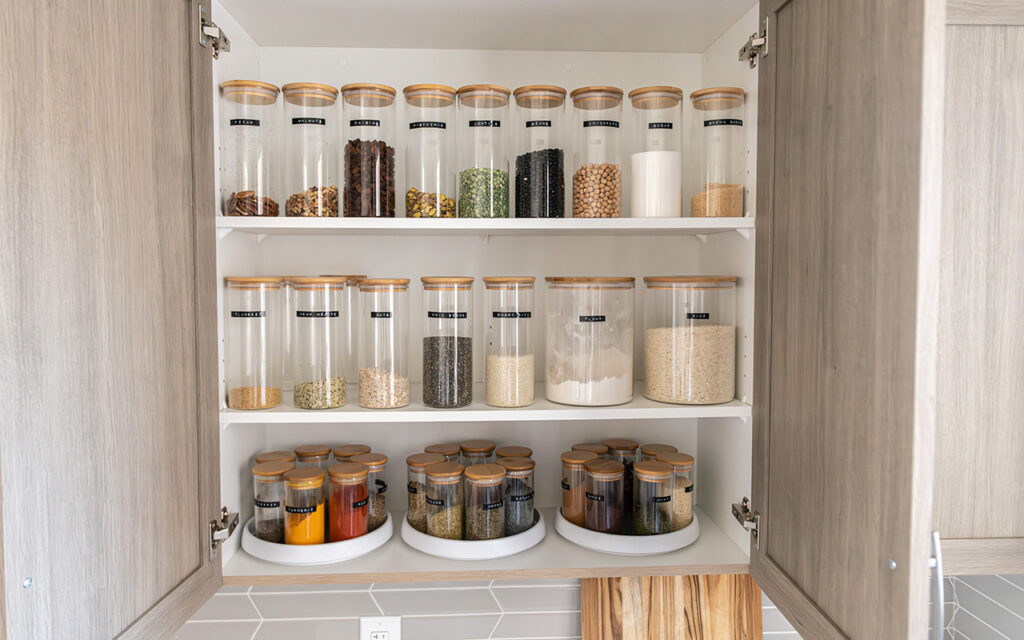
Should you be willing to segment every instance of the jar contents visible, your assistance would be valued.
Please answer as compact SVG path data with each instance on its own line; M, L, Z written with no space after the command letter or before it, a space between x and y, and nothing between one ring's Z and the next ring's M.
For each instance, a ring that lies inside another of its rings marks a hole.
M585 495L585 524L587 529L604 533L620 534L622 530L624 510L624 489L623 484L624 468L621 463L611 460L595 460L587 461L584 466L586 472Z
M465 539L470 540L487 540L505 536L505 518L504 487L505 471L501 466L494 464L477 464L465 468L466 486L466 526Z
M426 407L448 409L468 406L472 400L473 347L472 303L472 277L423 277L424 316L423 335L423 402Z
M274 198L276 181L273 164L277 158L274 147L278 118L277 98L279 91L277 86L260 81L230 80L221 84L223 98L221 138L221 185L223 216L236 216L274 217L279 215L279 204Z
M359 374L359 403L361 407L378 409L402 407L409 404L409 381L407 376L397 376L393 372L367 368L361 368Z
M675 531L689 526L693 520L693 497L694 493L693 470L694 460L693 456L683 453L663 453L658 456L657 460L673 466L674 476L672 495L672 530Z
M458 205L459 217L466 218L508 218L509 177L507 172L501 169L493 169L477 167L461 171L459 175L459 201Z
M485 440L468 440L460 443L461 455L461 464L466 467L478 464L489 464L495 462L495 450L496 446L494 442Z
M494 85L467 85L457 91L459 131L456 140L459 149L458 164L458 216L464 218L507 218L509 214L509 180L505 133L510 89Z
M588 462L599 459L598 454L588 451L573 450L561 453L562 467L562 478L561 482L562 494L562 503L561 512L564 518L573 524L581 527L585 526L585 516L586 496L585 479L586 475L584 465Z
M636 441L629 439L612 438L602 442L609 448L607 459L621 463L625 469L624 482L624 488L626 499L624 503L625 512L632 512L633 503L634 479L633 467L636 461L639 445Z
M743 217L744 206L745 139L743 128L743 105L746 91L735 87L715 87L695 91L690 96L701 134L702 158L700 192L691 198L691 217Z
M394 167L395 163L395 149L383 140L348 140L345 146L346 179L345 194L345 217L394 217L395 199Z
M286 203L286 215L292 217L338 217L337 146L338 134L336 116L337 89L325 84L300 82L287 84L282 87L285 103L286 148L285 161L285 193L289 193Z
M454 443L439 443L430 445L424 448L424 453L435 453L444 456L446 462L451 462L460 463L461 449L459 445Z
M600 218L620 216L622 195L621 144L620 122L621 114L622 90L615 87L594 86L576 89L571 94L578 124L572 191L574 217Z
M294 399L296 407L304 409L325 409L343 406L346 401L346 318L344 306L346 301L346 279L342 277L291 277L290 284L294 306L290 316L292 338L291 355L294 380Z
M361 407L377 409L402 407L409 404L409 387L407 346L408 338L408 279L402 278L360 279L360 314L359 329L361 337L359 348L359 403Z
M672 532L673 512L673 470L671 465L656 461L638 462L634 467L635 496L634 507L634 534L639 535L652 535Z
M286 494L285 507L286 514L285 525L285 544L310 545L324 543L326 526L324 494L324 471L315 467L295 468L285 473Z
M329 541L334 542L346 540L362 536L368 532L367 466L352 462L345 462L331 466L329 470L330 485L329 492Z
M431 536L455 540L463 540L464 518L464 499L463 480L464 468L461 464L447 462L432 464L426 469L427 481L427 495L425 500L427 512L427 533Z
M280 318L283 312L282 277L226 277L225 305L225 379L228 407L232 409L251 410L272 408L280 404L282 395L282 364Z
M364 464L368 468L367 489L369 502L368 507L368 531L372 532L384 524L388 516L388 512L386 499L387 485L386 465L388 460L386 455L378 453L367 453L353 456L349 459L354 463Z
M517 110L516 129L515 189L516 197L516 217L564 218L564 170L563 123L565 88L548 85L532 85L517 88L514 92Z
M338 187L332 185L323 187L313 186L289 196L286 202L286 217L338 217Z
M450 86L437 84L415 84L404 88L408 129L405 135L405 149L406 165L405 178L408 189L405 198L407 217L453 218L456 214L456 204L453 180L455 169L450 159L453 152L455 104L456 90Z
M487 294L488 336L485 369L485 391L487 405L499 407L518 407L531 405L534 400L534 353L532 333L533 297L535 278L527 276L484 277Z
M294 463L284 460L257 463L252 469L254 492L254 532L257 538L270 542L283 544L285 540L285 493L284 474L293 469Z
M429 465L446 461L443 455L431 453L410 454L406 459L408 474L407 492L408 496L408 511L407 518L410 524L417 530L423 533L427 532L426 495L426 469Z
M573 178L573 217L598 218L621 217L621 168L618 164L604 163L587 163L575 171Z
M411 186L406 193L406 215L413 218L428 217L454 218L456 214L456 201L443 193L430 193L422 192Z
M652 443L645 444L640 447L640 456L638 462L647 461L652 461L657 459L659 455L666 453L675 453L679 450L675 446L666 444Z
M677 87L665 86L653 86L635 89L629 93L640 139L640 151L631 155L631 217L677 217L681 215L682 170L681 137L680 133L682 90Z
M504 536L516 535L525 531L532 527L534 523L534 476L535 462L527 457L500 457L496 463L505 469L505 485L504 490L505 508L504 521L505 519Z
M277 387L245 386L233 388L229 390L228 406L233 409L254 410L272 408L279 405L281 401L281 389Z

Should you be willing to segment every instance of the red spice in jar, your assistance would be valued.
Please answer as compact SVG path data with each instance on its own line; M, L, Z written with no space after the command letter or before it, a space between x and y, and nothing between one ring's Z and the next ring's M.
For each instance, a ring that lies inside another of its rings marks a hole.
M368 521L368 497L366 483L366 466L355 463L342 463L331 467L331 482L328 513L329 529L329 538L331 542L342 541L361 536L367 533ZM356 477L342 475L342 467L361 467Z

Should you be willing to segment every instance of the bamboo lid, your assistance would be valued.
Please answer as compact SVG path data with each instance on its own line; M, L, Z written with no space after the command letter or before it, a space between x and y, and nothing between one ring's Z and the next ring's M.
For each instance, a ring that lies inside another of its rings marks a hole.
M294 463L286 460L276 460L257 464L252 467L252 472L254 476L265 477L273 477L282 475L294 468Z
M357 455L370 453L372 449L368 446L363 444L348 444L335 447L333 451L336 458L343 459L347 459Z
M366 278L364 279L360 279L357 284L362 289L371 289L377 287L390 287L395 286L405 288L409 285L409 278Z
M319 277L344 278L346 281L346 285L350 286L357 285L359 280L367 279L368 276L364 274L356 275L323 274Z
M450 443L440 443L427 446L424 450L425 453L434 453L446 456L458 455L460 452L460 448L458 444Z
M392 105L396 94L396 89L388 85L372 83L350 83L339 88L345 102L352 105L377 108Z
M468 107L487 108L495 108L507 105L511 91L507 87L489 84L475 84L461 87L456 91L461 104Z
M570 286L585 285L599 288L603 287L616 288L631 288L635 287L635 278L631 277L549 277L545 277L545 281L551 286Z
M600 458L599 454L592 451L574 449L570 451L564 452L560 455L560 457L563 463L574 465L583 465L588 462Z
M462 452L475 453L490 452L494 450L496 446L493 442L485 440L468 440L460 443L460 448Z
M315 107L324 107L332 105L336 102L338 91L332 86L318 83L298 82L285 84L281 89L286 101L293 105Z
M586 472L594 476L610 478L623 474L625 467L621 462L599 458L585 462L584 467Z
M498 480L505 477L505 469L501 466L497 464L476 464L465 467L465 474L468 479L473 480Z
M566 89L553 85L529 85L516 88L513 93L517 104L522 107L544 109L563 106L566 95Z
M230 101L242 104L261 106L269 105L275 103L280 90L277 86L265 82L249 80L231 80L221 83L220 87L225 98Z
M601 455L608 453L608 448L606 445L599 443L579 443L571 446L571 450L576 450L592 452Z
M408 467L421 470L429 465L437 463L441 463L445 461L445 457L443 455L435 453L418 453L409 455L406 459L406 463Z
M649 86L632 90L628 95L634 108L644 110L665 109L678 106L681 102L683 94L682 89L672 86Z
M525 471L534 469L536 465L535 461L527 457L503 457L497 460L496 464L502 467L508 472L521 471Z
M666 463L676 467L690 467L694 464L695 460L693 456L685 453L677 452L665 452L667 453L662 453L657 456L657 461Z
M359 463L372 467L382 466L388 462L388 458L385 454L374 452L369 453L364 453L351 456L348 460L352 462Z
M643 279L645 283L683 284L700 283L735 283L739 279L735 276L645 276Z
M331 449L329 445L305 445L297 447L294 451L299 458L308 457L315 457L326 456L330 454Z
M689 96L691 100L699 99L716 94L725 94L741 98L745 97L745 90L741 88L735 87L721 86L723 87L713 87L697 90L693 92Z
M232 288L239 289L257 289L264 285L269 285L276 288L283 285L284 278L279 276L245 277L227 276L224 281Z
M276 451L265 452L257 455L254 459L257 464L282 460L284 461L293 462L296 457L293 451L287 451L282 450Z
M369 470L366 465L355 462L342 462L331 466L327 471L331 480L357 480L367 477Z
M452 478L462 476L466 468L461 464L453 462L440 462L426 466L426 473L428 477L447 478Z
M670 445L653 443L651 444L646 444L642 445L640 450L642 454L656 457L662 453L674 453L678 451L677 447Z
M608 447L610 451L622 451L635 452L639 447L639 443L634 440L618 438L605 439L602 443Z
M672 465L656 461L645 461L634 464L634 472L636 476L660 482L669 480L672 477L673 469Z
M743 104L745 93L743 89L735 87L713 87L696 91L690 94L693 107L699 111L721 110L739 107Z
M527 288L533 288L536 278L531 276L499 276L495 277L486 277L482 278L486 289Z
M325 285L333 288L341 288L345 286L347 282L347 278L343 276L320 276L318 277L293 277L289 278L289 282L302 290L313 290Z
M473 277L451 276L447 277L421 277L421 282L426 290L469 290L474 281Z
M414 84L406 87L402 90L408 105L423 108L431 108L446 107L454 104L456 92L455 88L441 84Z
M511 445L513 446L503 446L496 449L495 453L498 458L511 457L517 457L530 458L534 451L528 447Z
M613 108L621 104L623 92L620 88L609 86L589 86L574 89L570 95L576 108L587 110L596 110Z
M314 488L322 485L324 480L325 472L317 467L302 467L287 471L284 475L285 482L289 485L295 487Z

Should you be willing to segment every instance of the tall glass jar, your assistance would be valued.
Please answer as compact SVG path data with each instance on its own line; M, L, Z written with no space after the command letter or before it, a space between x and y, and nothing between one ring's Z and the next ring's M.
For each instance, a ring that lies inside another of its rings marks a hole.
M388 514L387 503L387 479L386 466L389 458L383 454L374 452L356 455L349 458L353 462L363 464L368 468L369 473L367 483L369 503L368 516L368 530L373 531L380 527L387 519Z
M494 442L486 440L468 440L460 443L461 455L461 464L467 467L478 464L490 464L495 462L495 453L496 446Z
M564 218L565 185L564 180L564 149L563 118L566 89L549 85L531 85L517 88L513 93L517 107L515 151L515 217Z
M461 449L459 445L454 443L440 443L427 446L424 450L425 453L435 453L444 456L446 462L452 462L459 463L461 458Z
M325 409L343 406L346 401L346 340L345 278L331 277L291 278L294 298L292 341L292 353L295 406L302 409Z
M423 402L426 407L448 409L468 406L472 400L473 368L472 277L422 277L424 312L422 364L423 368Z
M282 332L281 340L282 352L282 389L286 391L294 389L294 359L292 351L294 341L293 336L295 325L295 292L293 280L303 276L282 276L282 300L283 310L281 326Z
M622 90L615 87L599 86L577 88L571 94L578 123L573 167L573 217L604 218L621 216L622 184L621 155L621 134L620 130Z
M526 458L531 458L533 454L533 450L529 447L517 445L508 445L506 446L498 447L495 451L496 461L500 461L501 458L519 457Z
M359 280L366 279L367 275L337 275L327 274L320 277L345 278L344 298L341 303L343 320L344 336L343 344L344 358L344 376L348 385L358 380L358 355L356 346L359 340L358 324L359 318L359 291L358 284Z
M359 405L365 408L394 408L409 405L408 349L408 279L396 279L365 279L360 281L360 308Z
M487 292L488 336L485 369L485 387L486 403L491 406L502 407L521 407L533 404L535 383L534 370L534 348L532 336L532 317L534 305L534 277L517 276L483 277Z
M337 90L330 86L316 83L289 83L282 88L285 100L286 143L285 168L285 191L288 195L285 214L294 217L338 217L337 155L336 144L338 133L336 118Z
M672 508L673 486L673 470L671 465L656 461L638 462L634 468L635 483L634 506L634 534L639 535L650 535L668 533L672 531L673 512Z
M349 217L395 217L395 211L395 89L387 85L368 83L354 83L341 86L343 121L345 146L343 152L345 178L344 185L344 216Z
M692 92L690 98L698 121L697 126L701 132L700 140L702 160L700 171L699 193L691 197L690 215L694 217L742 217L744 213L744 180L745 166L744 159L745 139L743 127L743 109L745 90L734 87L714 87Z
M586 488L585 482L586 476L584 465L590 461L600 459L598 454L590 451L573 450L561 453L562 469L562 477L561 481L562 495L561 514L565 519L574 524L581 527L585 526Z
M466 484L466 509L465 540L487 540L505 536L505 520L504 489L505 469L496 464L478 464L465 467Z
M669 453L674 453L678 451L677 447L672 445L656 443L648 443L650 444L645 444L640 447L640 455L638 461L652 461L656 460L660 454Z
M324 482L325 472L316 467L294 468L284 474L286 488L285 497L285 543L302 545L324 543L326 528Z
M432 536L446 539L459 540L463 539L464 519L464 493L463 484L464 468L461 464L450 462L432 464L426 469L427 481L426 511L427 517L427 533Z
M284 511L285 494L284 474L294 468L294 463L283 460L258 463L252 467L254 495L254 524L256 537L271 542L284 544L285 540Z
M458 90L458 113L459 129L457 137L459 178L458 183L458 217L463 218L509 218L509 185L508 162L505 137L510 89L495 85L467 85Z
M432 453L418 453L410 455L406 459L408 478L407 488L408 498L408 511L407 518L410 524L417 530L423 533L427 533L426 496L426 468L433 464L446 462L443 455Z
M672 86L652 86L633 90L629 94L636 119L637 129L640 139L640 151L631 155L631 217L681 217L682 170L681 137L680 131L682 90Z
M330 484L328 494L329 541L334 542L342 541L365 535L368 531L368 501L367 481L368 471L366 465L350 462L332 465L328 471Z
M633 502L634 480L633 467L637 460L639 445L636 441L629 439L614 438L605 440L603 444L608 447L607 459L621 463L625 469L624 484L625 496L624 509L628 512L632 512Z
M606 445L599 443L578 443L571 446L571 450L576 451L582 451L593 452L599 456L603 457L607 457L608 449Z
M372 449L368 446L363 444L346 444L337 446L333 450L334 460L339 463L344 462L350 462L353 456L370 453Z
M735 396L735 290L737 278L732 276L666 276L645 278L646 286L644 305L645 331L644 340L646 377L645 395L652 400L683 404L716 404L732 401Z
M405 176L407 191L405 196L406 208L406 217L431 217L454 218L456 214L456 202L453 182L454 168L451 160L454 144L455 89L446 85L432 84L417 84L405 87L406 113L408 124L405 140L406 168Z
M676 531L690 525L693 519L693 507L694 477L693 473L694 459L690 454L676 452L659 454L657 461L671 465L674 476L672 494L672 530Z
M547 368L546 395L548 400L562 404L595 406L614 405L630 402L633 392L633 299L634 279L630 277L547 277Z
M504 535L509 536L521 533L532 527L534 523L534 476L535 462L527 457L499 457L496 463L505 470L505 481L504 494L505 498Z
M276 159L274 145L279 116L279 108L276 103L279 88L266 82L243 80L230 80L221 84L222 96L221 157L221 199L223 216L251 216L270 217L279 215L279 204L273 163Z
M264 409L277 406L281 400L282 370L281 345L282 279L278 277L226 277L225 347L225 383L228 393L228 407L235 409Z
M604 533L618 534L622 532L624 516L624 504L632 501L624 499L624 468L622 464L613 460L593 459L584 464L586 474L585 487L585 525L587 529Z

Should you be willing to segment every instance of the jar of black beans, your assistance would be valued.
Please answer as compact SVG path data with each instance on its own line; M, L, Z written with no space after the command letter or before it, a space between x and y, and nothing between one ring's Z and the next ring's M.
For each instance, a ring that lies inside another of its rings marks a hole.
M515 162L515 217L564 218L565 183L564 176L563 123L564 103L566 92L564 88L548 85L532 85L517 88L514 92L517 114L515 143L517 151Z
M465 407L472 402L473 343L472 338L472 277L423 277L422 281L424 289L423 372L423 400L426 407L447 409Z

